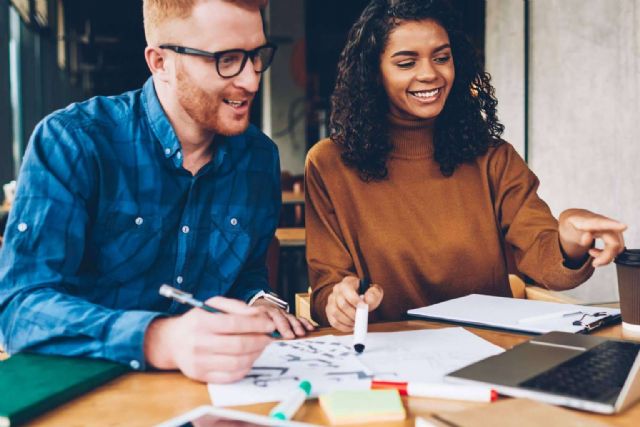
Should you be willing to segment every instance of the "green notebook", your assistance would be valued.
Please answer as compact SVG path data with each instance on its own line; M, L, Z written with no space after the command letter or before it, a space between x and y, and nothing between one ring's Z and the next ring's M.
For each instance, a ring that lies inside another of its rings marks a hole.
M127 366L108 361L94 359L45 355L26 353L19 353L0 363L0 427L7 427L22 423L38 415L129 371Z

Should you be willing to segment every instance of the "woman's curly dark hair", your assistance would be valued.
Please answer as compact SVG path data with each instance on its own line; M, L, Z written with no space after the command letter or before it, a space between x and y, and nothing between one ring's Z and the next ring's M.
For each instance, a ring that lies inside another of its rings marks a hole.
M388 129L388 98L380 82L380 57L386 46L390 34L401 22L434 19L447 31L450 41L455 69L455 80L443 110L435 121L434 136L435 158L444 176L451 176L458 165L485 153L490 145L499 144L504 127L498 120L496 113L497 102L488 72L484 72L473 45L460 27L456 12L446 0L372 0L350 30L347 43L340 56L335 90L331 98L332 110L330 120L331 140L343 147L342 159L347 165L357 169L361 178L366 181L385 179L387 175L387 161L392 150Z

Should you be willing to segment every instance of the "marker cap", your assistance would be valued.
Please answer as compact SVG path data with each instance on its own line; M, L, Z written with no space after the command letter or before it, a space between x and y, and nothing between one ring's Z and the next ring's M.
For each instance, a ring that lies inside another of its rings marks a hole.
M302 380L304 381L301 381L298 387L302 389L308 397L310 395L312 387L310 382L306 380Z

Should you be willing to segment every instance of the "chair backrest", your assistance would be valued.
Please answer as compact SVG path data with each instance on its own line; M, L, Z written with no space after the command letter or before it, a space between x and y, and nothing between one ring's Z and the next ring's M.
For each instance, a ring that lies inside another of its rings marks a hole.
M512 294L514 298L519 298L524 299L527 297L526 292L526 284L521 278L514 274L509 274L508 277L511 290Z

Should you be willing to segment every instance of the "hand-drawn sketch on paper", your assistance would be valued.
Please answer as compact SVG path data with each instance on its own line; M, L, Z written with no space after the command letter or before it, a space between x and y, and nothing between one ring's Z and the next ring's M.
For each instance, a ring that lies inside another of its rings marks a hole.
M277 341L269 345L255 363L248 375L237 383L225 385L209 384L209 391L214 405L221 406L239 405L280 400L303 379L312 383L312 396L329 390L346 389L365 389L369 387L371 374L355 355L354 351L347 345L336 340L334 336L324 336L316 338L287 341Z

